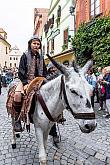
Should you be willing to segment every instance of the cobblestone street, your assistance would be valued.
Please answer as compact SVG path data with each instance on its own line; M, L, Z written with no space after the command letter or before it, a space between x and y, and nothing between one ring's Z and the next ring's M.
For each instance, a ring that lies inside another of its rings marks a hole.
M97 112L97 110L95 110L97 115L96 114L97 120L97 128L92 133L88 134L81 133L81 132L78 125L76 120L74 120L70 113L69 114L66 110L64 114L67 120L66 121L64 125L59 125L60 132L61 136L61 141L59 144L59 148L56 148L52 143L52 137L49 136L48 141L47 151L48 159L48 165L110 165L110 120L103 117L104 112ZM0 165L39 165L38 158L38 144L35 137L34 128L32 124L31 127L31 131L32 132L28 133L25 131L19 136L21 137L17 139L17 145L16 149L13 150L11 146L11 138L12 134L11 123L11 119L12 118L8 117L5 105L6 102L7 88L2 88L2 93L0 96ZM98 109L98 105L96 103L95 105L95 109Z

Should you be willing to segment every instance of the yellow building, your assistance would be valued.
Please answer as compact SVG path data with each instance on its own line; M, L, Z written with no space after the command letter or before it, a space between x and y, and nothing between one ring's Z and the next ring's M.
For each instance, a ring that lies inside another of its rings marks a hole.
M5 68L9 67L9 54L11 46L7 41L6 38L7 40L7 34L1 27L0 30L0 67L4 68L5 66Z

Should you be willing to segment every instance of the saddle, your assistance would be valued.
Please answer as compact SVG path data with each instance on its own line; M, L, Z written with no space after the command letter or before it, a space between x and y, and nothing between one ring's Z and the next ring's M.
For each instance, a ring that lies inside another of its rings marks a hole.
M35 93L35 92L39 90L42 84L45 79L44 77L36 77L36 78L32 80L29 84L27 88L24 92L24 96L21 98L23 99L22 102L22 106L20 115L20 119L25 122L27 122L27 117L30 111L32 100ZM15 85L9 89L7 99L6 106L8 115L11 115L11 117L15 118L16 113L13 106L14 96L15 91L16 87L16 85Z

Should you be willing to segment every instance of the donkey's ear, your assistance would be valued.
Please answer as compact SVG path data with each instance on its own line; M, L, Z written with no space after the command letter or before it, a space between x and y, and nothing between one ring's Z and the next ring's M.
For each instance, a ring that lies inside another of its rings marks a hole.
M72 66L77 73L79 72L79 69L77 64L75 60L72 61Z
M93 66L93 60L91 60L87 61L87 62L81 70L82 73L85 74L86 74L89 69Z
M58 70L60 70L61 73L67 76L69 75L68 70L67 72L67 67L62 64L60 64L49 55L47 53L47 56L49 59Z

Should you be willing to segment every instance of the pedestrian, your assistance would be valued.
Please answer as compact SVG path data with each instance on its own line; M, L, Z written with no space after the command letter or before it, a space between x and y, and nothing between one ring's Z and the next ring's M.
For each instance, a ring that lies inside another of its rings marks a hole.
M54 65L50 62L47 67L48 71L48 76L46 78L47 80L51 80L59 76L61 73ZM63 112L59 117L58 123L64 123L66 120L63 115Z
M102 70L103 68L102 67L98 67L96 74L95 72L96 80L96 90L95 88L96 99L95 103L99 103L99 92L98 88L99 78L100 78L102 74Z
M94 99L95 95L96 81L96 77L93 71L93 68L91 68L87 73L85 76L86 79L91 86L92 84L93 90L93 91L91 95L91 104L94 109Z
M3 70L2 77L2 85L3 87L7 87L6 78L6 72L7 71Z
M103 79L104 87L105 87L106 101L106 109L108 113L105 117L108 118L110 118L110 70L106 70L106 73Z
M40 53L41 46L41 42L39 38L38 37L34 35L28 42L28 49L21 57L18 72L18 76L20 80L16 87L14 97L14 101L13 106L17 114L15 120L15 131L18 132L22 131L22 128L20 120L18 120L19 115L21 111L22 103L22 97L24 93L24 90L26 90L28 86L28 85L35 77L42 76L46 77L47 73L46 65L45 65L43 57Z
M50 62L47 67L48 73L47 79L48 81L53 79L57 77L59 74L57 68ZM50 134L53 138L53 143L59 143L59 136L57 135L56 122L52 127L49 133L49 136Z
M101 111L99 110L104 110L104 106L105 100L106 99L105 96L105 88L103 82L104 72L104 68L99 67L98 69L99 73L99 75L97 77L97 82L98 92L99 100L99 104L100 106L98 110Z
M1 73L2 75L1 70L0 68L0 96L1 94L2 82L2 78Z

